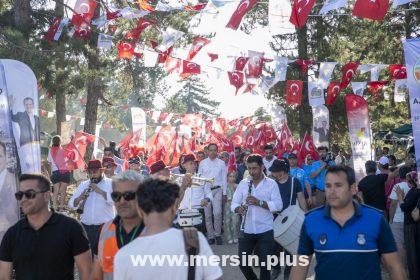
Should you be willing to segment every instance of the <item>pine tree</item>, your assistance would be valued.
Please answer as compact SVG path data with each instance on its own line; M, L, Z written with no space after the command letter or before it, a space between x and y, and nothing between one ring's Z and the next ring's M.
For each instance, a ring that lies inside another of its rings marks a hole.
M181 101L185 105L186 109L186 113L201 113L208 116L213 116L217 115L215 112L220 103L216 101L212 100L208 97L210 93L209 91L202 82L199 77L193 76L188 79L185 83L184 87L179 91L175 94L173 98Z

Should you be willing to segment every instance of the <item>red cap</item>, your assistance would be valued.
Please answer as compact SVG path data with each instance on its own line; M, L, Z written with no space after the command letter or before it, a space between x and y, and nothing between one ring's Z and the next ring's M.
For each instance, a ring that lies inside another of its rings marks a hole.
M112 164L113 166L117 166L117 165L114 160L113 158L108 157L104 157L102 161L102 165L104 166L108 164Z
M165 163L161 160L158 161L154 163L150 166L150 174L154 174L166 168L166 167Z
M189 161L196 161L196 158L194 154L186 154L183 158L182 164L184 164L188 162Z
M103 168L102 164L100 160L90 160L88 163L86 170L87 168L87 170L98 169L103 169Z

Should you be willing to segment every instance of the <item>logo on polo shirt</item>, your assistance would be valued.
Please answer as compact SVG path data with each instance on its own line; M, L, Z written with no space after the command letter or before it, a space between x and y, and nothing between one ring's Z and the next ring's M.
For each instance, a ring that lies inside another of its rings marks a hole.
M361 233L358 233L357 236L357 243L360 245L365 245L366 243L365 234Z
M325 245L327 241L327 234L323 233L320 235L319 236L318 240L320 245Z

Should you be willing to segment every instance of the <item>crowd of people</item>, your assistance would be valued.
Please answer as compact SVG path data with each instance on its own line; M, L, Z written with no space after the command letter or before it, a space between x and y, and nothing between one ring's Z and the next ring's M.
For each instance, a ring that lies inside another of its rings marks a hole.
M219 150L216 144L211 143L201 152L181 155L177 166L172 168L160 160L147 167L145 154L135 155L126 160L121 159L114 145L105 148L103 158L90 160L71 197L66 197L71 175L61 157L60 136L52 138L52 146L48 155L51 171L45 174L22 174L19 179L19 188L15 195L24 217L7 231L0 245L0 280L11 279L13 270L17 279L74 279L74 265L76 265L79 279L222 279L221 265L187 266L132 265L134 255L198 255L208 257L214 255L210 245L237 244L238 255L257 255L260 262L267 263L269 255L292 254L274 239L274 219L290 206L298 206L306 215L300 234L298 255L311 257L315 254L317 261L315 271L317 279L336 279L338 274L342 279L381 279L381 260L392 279L407 279L420 279L420 223L419 219L420 193L415 164L409 154L403 164L397 165L397 158L384 149L379 160L366 162L366 177L356 184L355 174L342 150L334 157L327 147L318 147L319 161L309 154L301 164L296 153L276 155L273 145L264 146L264 156L236 146L233 153ZM260 265L258 277L252 266L241 260L240 269L245 279L278 279L282 266L277 264L273 269ZM285 264L284 279L306 279L308 266ZM67 216L69 210L79 214L79 221Z

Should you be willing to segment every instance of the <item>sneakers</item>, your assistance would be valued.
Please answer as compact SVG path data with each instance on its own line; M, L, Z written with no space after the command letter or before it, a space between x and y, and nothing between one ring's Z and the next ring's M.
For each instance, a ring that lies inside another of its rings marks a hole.
M219 245L223 245L223 242L221 236L217 236L216 239L216 244Z
M208 240L209 245L211 245L215 244L215 239L212 238Z

